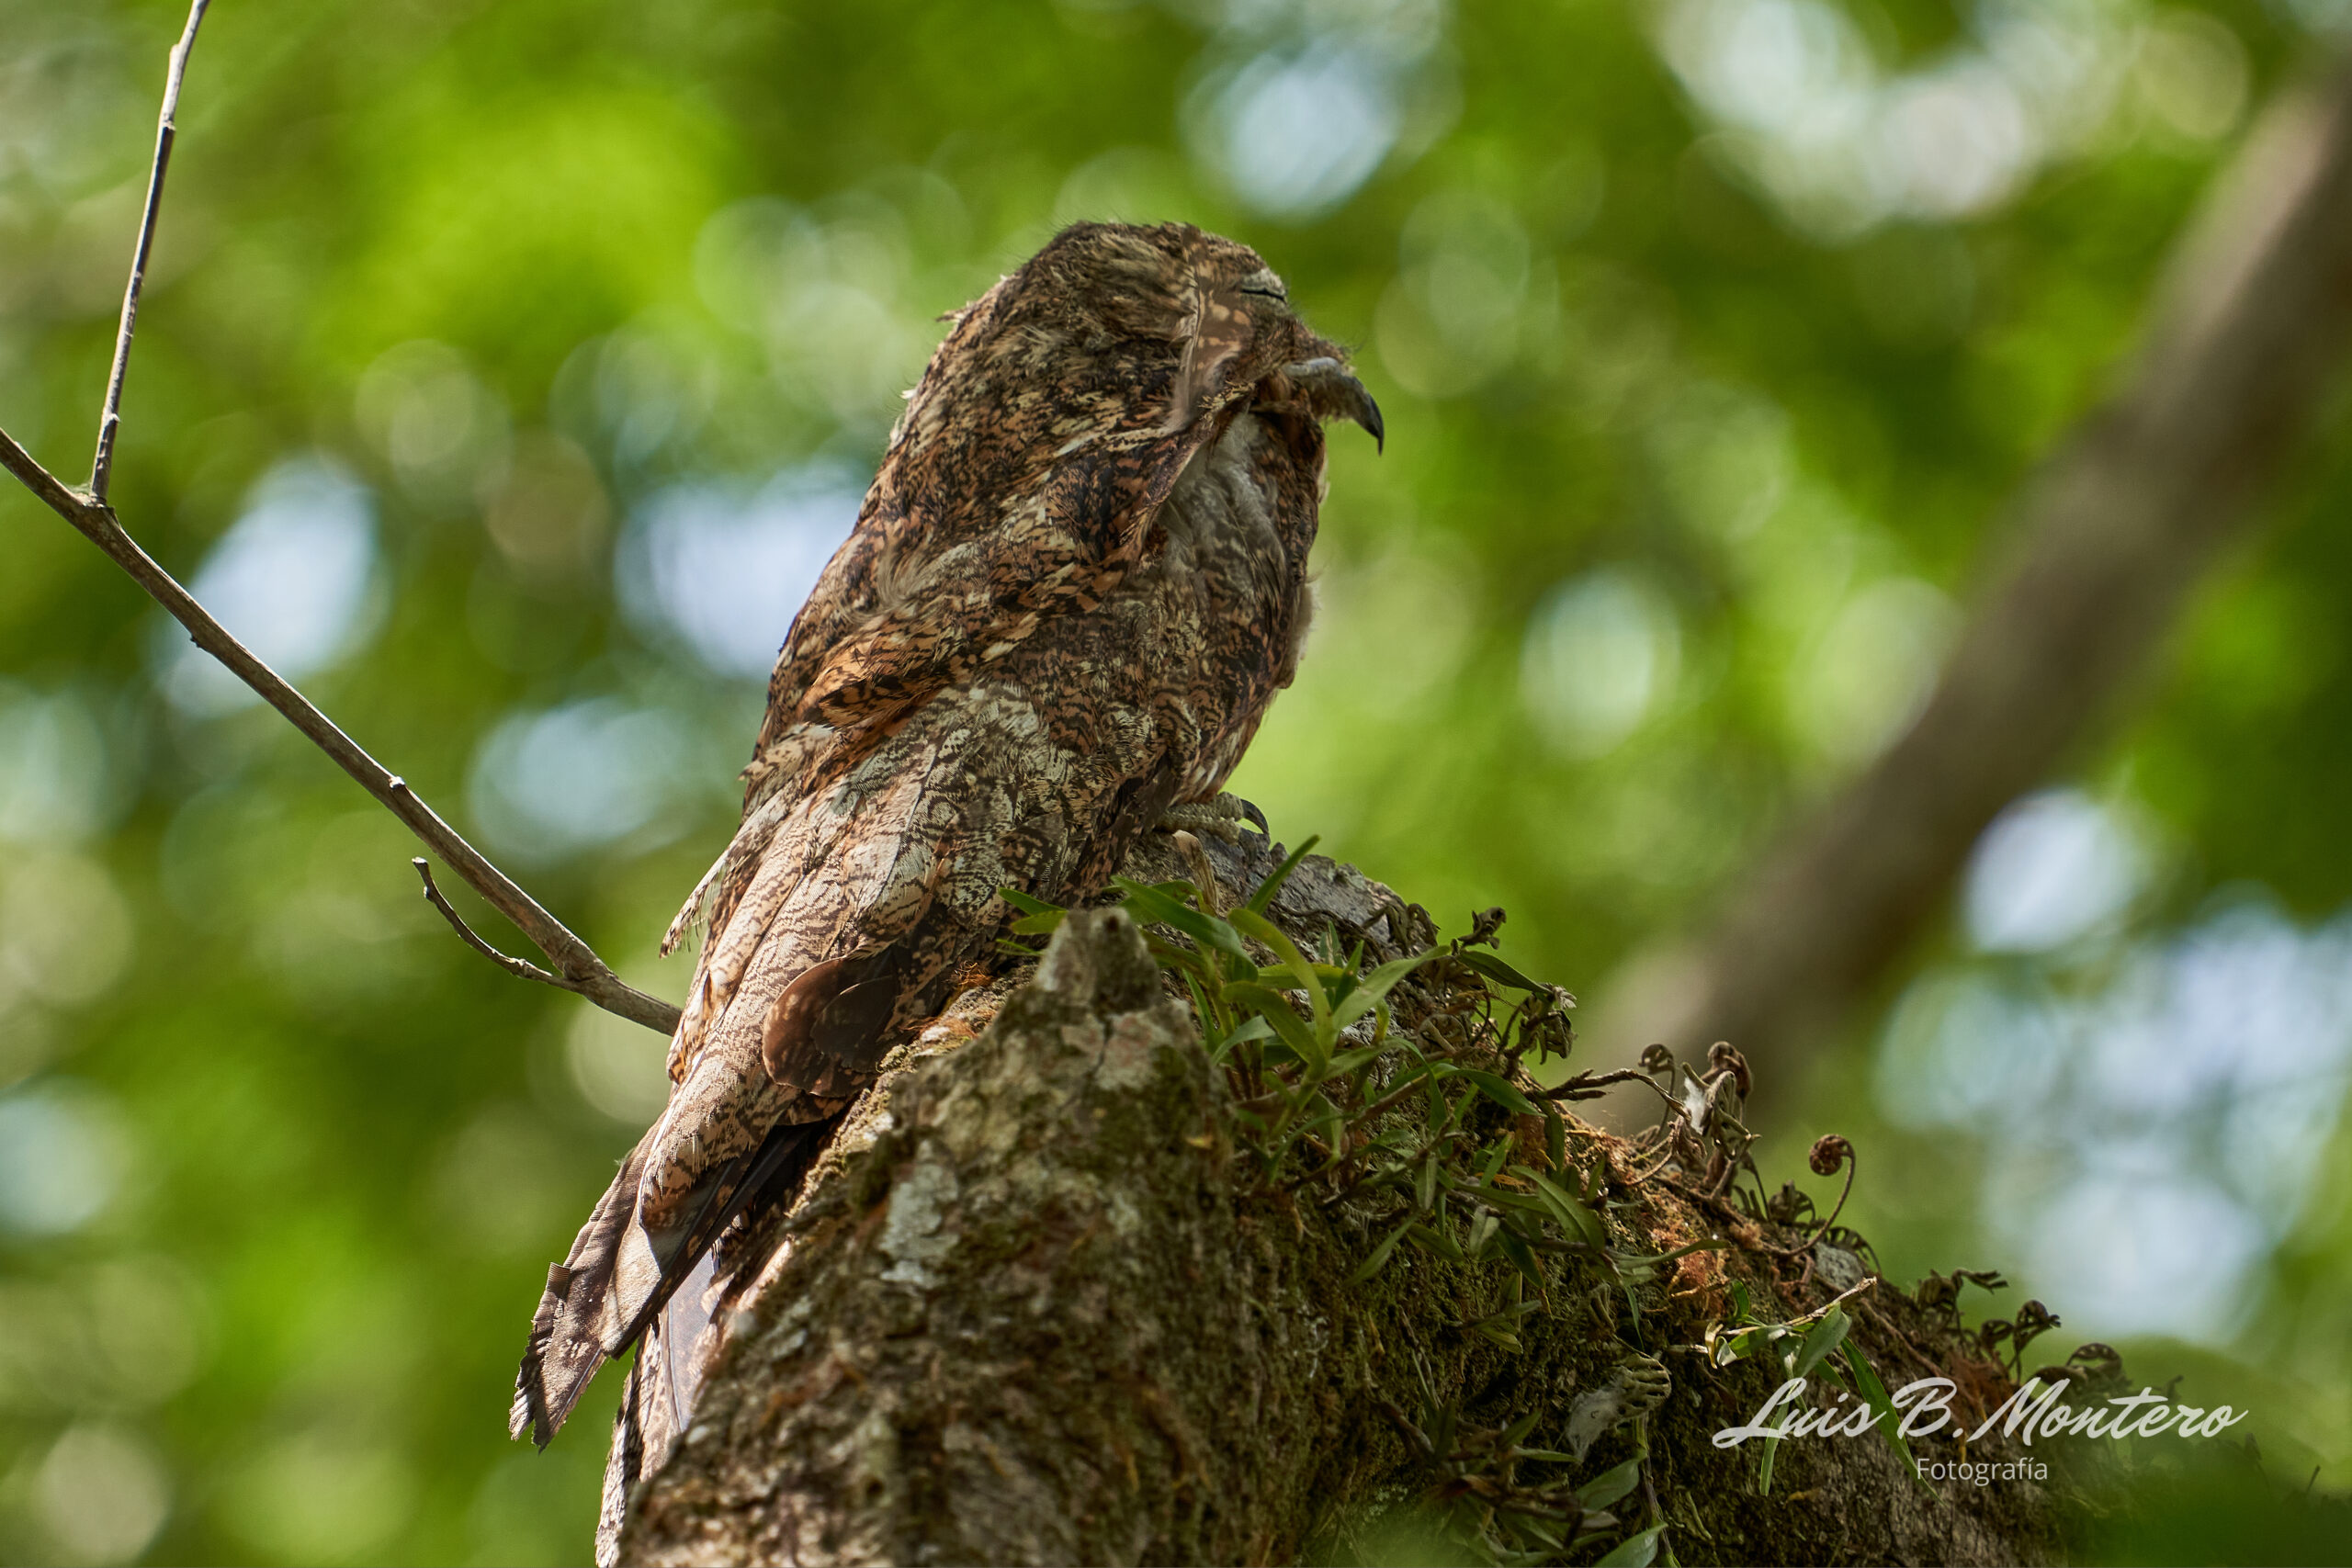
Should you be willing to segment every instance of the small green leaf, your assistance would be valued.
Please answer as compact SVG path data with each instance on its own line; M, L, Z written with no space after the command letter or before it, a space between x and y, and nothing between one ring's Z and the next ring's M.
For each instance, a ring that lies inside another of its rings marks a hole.
M1247 956L1232 927L1225 921L1216 919L1191 908L1161 889L1122 878L1114 880L1125 895L1124 903L1136 919L1147 924L1161 924L1176 929L1205 949L1213 948L1243 957Z
M1762 1440L1759 1480L1759 1495L1770 1495L1777 1450L1781 1439L1777 1437L1764 1437Z
M1324 1076L1327 1079L1334 1079L1347 1077L1363 1068L1385 1053L1385 1046L1366 1046L1339 1055L1326 1065Z
M1272 1027L1263 1016L1252 1015L1239 1022L1209 1050L1212 1059L1221 1062L1226 1060L1236 1047L1251 1042L1271 1039L1273 1035Z
M1437 1454L1446 1454L1453 1451L1458 1413L1451 1404L1438 1407L1425 1423L1425 1429L1432 1449Z
M1472 1068L1456 1068L1453 1074L1474 1085L1491 1100L1505 1109L1519 1114L1536 1114L1536 1108L1523 1092L1496 1074Z
M1545 1122L1545 1147L1547 1159L1552 1169L1556 1172L1566 1170L1566 1121L1556 1105L1548 1099L1541 1102Z
M1182 971L1182 977L1195 1011L1205 1031L1213 1032L1221 1027L1226 1014L1223 1009L1216 1007L1204 987L1198 974L1188 967Z
M1145 934L1148 950L1159 966L1177 969L1204 979L1213 979L1216 972L1200 950L1190 945L1171 942L1148 928Z
M1650 1568L1657 1556L1660 1537L1667 1526L1660 1524L1629 1538L1599 1561L1595 1568Z
M1391 1230L1351 1277L1351 1283L1360 1283L1371 1278L1379 1271L1397 1245L1413 1224L1409 1218Z
M1440 1229L1408 1221L1408 1238L1425 1249L1453 1262L1463 1261L1464 1255L1461 1247Z
M1481 1183L1475 1189L1481 1200L1510 1213L1531 1215L1540 1220L1554 1217L1551 1210L1539 1194L1521 1192L1510 1187L1496 1183Z
M1711 1237L1657 1255L1644 1256L1616 1254L1616 1260L1620 1266L1629 1269L1648 1269L1698 1251L1724 1249L1731 1245L1728 1240L1719 1237Z
M1744 1331L1733 1337L1731 1348L1734 1359L1749 1359L1776 1352L1784 1342L1795 1337L1794 1332L1784 1325L1758 1325Z
M1263 1012L1280 1011L1290 1014L1295 1021L1296 1015L1284 991L1250 980L1227 981L1219 987L1218 994L1223 1000Z
M1054 915L1058 916L1067 913L1065 908L1040 900L1016 888L1008 886L999 888L999 897L1024 916Z
M1283 994L1252 984L1229 984L1223 987L1222 996L1227 1002L1246 1009L1265 1020L1277 1036L1304 1060L1314 1061L1320 1057L1307 1025L1299 1019Z
M1261 915L1268 909L1283 886L1319 840L1319 836L1311 836L1286 858L1280 867L1267 878L1250 897L1244 907Z
M1513 988L1532 993L1544 989L1540 983L1531 979L1492 953L1478 949L1464 949L1452 954L1454 958L1490 978Z
M1437 954L1432 951L1383 964L1358 981L1334 1010L1334 1022L1339 1029L1345 1029L1372 1010L1398 984Z
M1255 1014L1238 1024L1223 1043L1227 1046L1273 1037L1275 1030L1265 1015Z
M1518 1336L1508 1327L1488 1320L1483 1320L1471 1325L1480 1335L1505 1350L1516 1354L1523 1352L1523 1345Z
M1495 1235L1496 1245L1522 1278L1541 1290L1545 1286L1546 1281L1533 1252L1517 1234L1506 1224Z
M1571 1197L1547 1178L1526 1167L1514 1167L1515 1171L1531 1180L1560 1223L1563 1232L1571 1238L1597 1247L1606 1246L1606 1235L1598 1217L1586 1206Z
M1793 1378L1806 1378L1846 1338L1852 1324L1841 1307L1832 1306L1805 1336L1790 1368L1789 1375Z
M1319 1041L1333 1035L1329 998L1315 973L1315 966L1288 937L1258 912L1246 908L1232 910L1232 928L1272 948L1296 978L1297 987L1306 992L1313 1013L1314 1033Z
M1628 1495L1640 1482L1640 1461L1637 1457L1626 1461L1577 1488L1576 1495L1580 1505L1589 1510L1603 1509Z
M1490 1183L1500 1171L1512 1148L1512 1145L1508 1141L1498 1140L1489 1148L1487 1157L1479 1168L1481 1183Z
M1511 1519L1511 1529L1533 1537L1547 1549L1546 1560L1559 1556L1565 1549L1565 1540L1558 1527L1530 1516L1517 1515Z
M1865 1404L1881 1416L1876 1427L1896 1453L1905 1470L1926 1494L1935 1495L1921 1474L1899 1429L1900 1424L1886 1388L1851 1338L1847 1338L1838 1348L1851 1371L1857 1387Z

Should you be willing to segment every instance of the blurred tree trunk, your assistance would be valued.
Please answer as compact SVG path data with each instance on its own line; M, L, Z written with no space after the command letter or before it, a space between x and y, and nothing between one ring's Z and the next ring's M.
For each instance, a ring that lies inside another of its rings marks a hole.
M2028 1562L2061 1553L2060 1485L1923 1488L1878 1438L1785 1444L1770 1496L1758 1493L1758 1447L1716 1449L1711 1434L1750 1418L1778 1380L1749 1361L1716 1372L1689 1348L1727 1313L1725 1284L1736 1277L1777 1317L1824 1305L1834 1293L1812 1268L1766 1252L1752 1224L1733 1251L1702 1251L1613 1284L1593 1261L1552 1261L1543 1310L1514 1312L1519 1275L1397 1248L1370 1279L1356 1279L1400 1201L1385 1193L1328 1202L1313 1186L1268 1189L1241 1155L1232 1095L1122 910L1072 916L1038 968L977 1040L932 1037L895 1055L770 1244L757 1286L720 1320L725 1341L683 1438L612 1510L601 1557L634 1562L1069 1562L1457 1560L1489 1508L1574 1535L1583 1513L1506 1462L1498 1433L1529 1417L1523 1446L1577 1451L1576 1483L1638 1460L1641 1477L1594 1522L1578 1561L1661 1521L1680 1561ZM1572 1122L1564 1167L1609 1166L1612 1250L1656 1255L1724 1226L1658 1179L1628 1184L1627 1145ZM1928 1309L1882 1285L1857 1308L1856 1340L1898 1385L1925 1354L1984 1389L2007 1377ZM1274 909L1300 941L1326 929L1378 944L1393 895L1328 862L1307 862ZM1274 864L1262 845L1214 852L1229 894L1242 894ZM1525 1134L1489 1107L1496 1137Z
M2156 650L2199 579L2255 519L2262 490L2313 421L2342 355L2352 310L2352 69L2339 61L2325 79L2287 89L2258 122L2170 262L2140 354L2114 396L2086 422L2017 498L2007 547L1924 710L1908 730L1733 891L1704 940L1638 958L1595 1033L1611 1050L1657 1039L1684 1051L1728 1038L1760 1066L1781 1063L1838 1020L1935 918L1976 838L2006 804L2060 768Z

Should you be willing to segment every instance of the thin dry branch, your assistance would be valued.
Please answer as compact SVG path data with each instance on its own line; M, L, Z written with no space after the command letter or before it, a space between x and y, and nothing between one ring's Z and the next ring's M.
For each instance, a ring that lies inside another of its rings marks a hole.
M625 984L583 942L470 845L399 777L387 770L299 692L235 638L123 529L104 497L117 429L120 391L135 322L137 302L155 222L185 66L208 0L195 0L187 29L172 54L155 159L126 299L99 437L91 491L77 490L58 479L4 432L0 432L0 463L21 480L32 493L91 540L186 628L196 645L213 656L330 757L537 946L556 968L552 975L500 953L464 926L427 881L428 894L475 946L510 970L578 994L605 1010L666 1035L674 1032L680 1010Z
M164 183L175 134L175 115L188 58L209 0L193 0L184 34L171 53L150 180L121 311L117 342L99 426L89 490L92 498L102 504L107 498L119 420L119 406L140 299L159 212Z
M468 945L486 958L518 977L558 987L564 985L560 977L526 961L500 951L473 931L437 886L427 858L415 856L411 863L422 880L424 897Z
M2149 661L2204 571L2259 515L2256 501L2318 412L2352 333L2352 61L2339 60L2323 79L2289 88L2262 118L2173 257L2139 356L2117 390L2023 490L2015 507L2012 539L1923 713L1907 732L1737 888L1702 944L1637 964L1648 1002L1628 1001L1596 1032L1614 1043L1660 1039L1682 1048L1728 1037L1757 1061L1787 1055L1837 1020L1934 919L1977 836L2006 804L2052 774Z

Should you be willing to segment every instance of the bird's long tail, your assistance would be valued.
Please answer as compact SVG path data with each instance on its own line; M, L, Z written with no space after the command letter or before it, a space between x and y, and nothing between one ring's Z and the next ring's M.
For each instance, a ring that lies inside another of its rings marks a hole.
M614 1305L613 1280L621 1258L624 1236L634 1216L639 1184L653 1134L650 1131L625 1160L562 1263L550 1265L543 1298L535 1314L510 1411L510 1435L518 1438L528 1429L542 1449L551 1439L605 1358Z
M694 1266L745 1210L786 1202L831 1136L836 1119L778 1123L753 1153L723 1166L690 1207L687 1224L653 1230L641 1224L638 1199L644 1165L661 1127L657 1124L627 1157L562 1264L552 1265L521 1364L510 1413L510 1434L518 1438L527 1430L541 1449L552 1440L603 1362L636 1343Z

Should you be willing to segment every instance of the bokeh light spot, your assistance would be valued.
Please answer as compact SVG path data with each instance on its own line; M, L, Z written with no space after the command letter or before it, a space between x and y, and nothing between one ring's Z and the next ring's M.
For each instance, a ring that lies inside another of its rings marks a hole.
M73 1561L93 1564L128 1563L141 1555L160 1530L171 1509L171 1479L150 1447L129 1433L108 1426L77 1425L64 1432L41 1462L34 1482L40 1522Z
M99 827L112 807L115 796L106 734L86 703L71 692L46 694L0 679L0 838L41 844L80 840Z
M739 678L763 679L770 672L790 624L856 517L865 489L846 470L828 464L787 470L755 491L712 481L684 484L659 491L640 510L624 546L619 579L625 605L640 626L680 638L714 671Z
M1664 594L1625 569L1601 567L1554 589L1531 618L1521 649L1521 694L1554 746L1567 756L1597 758L1617 747L1673 692L1679 667L1679 620Z
M2148 868L2145 852L2113 813L2077 790L2045 791L2015 802L1984 831L1966 873L1963 904L1970 939L1981 951L2041 953L2077 939L2118 918L2143 886Z
M214 547L190 583L190 590L231 633L279 674L295 681L328 665L371 636L380 607L370 603L377 559L375 509L372 495L343 468L322 457L300 457L279 464L254 487L242 517ZM193 647L175 622L164 629L164 687L175 705L195 716L215 715L259 702L250 690L209 654Z
M618 1122L634 1126L648 1125L665 1107L670 1088L662 1043L639 1025L596 1008L581 1008L565 1032L565 1062L571 1082L583 1100L595 1110Z
M14 863L0 861L0 993L17 989L59 1007L80 1006L101 998L128 967L134 949L135 929L131 912L103 865L77 853L54 852L29 856Z
M517 713L498 725L482 743L469 780L469 795L476 817L493 843L532 859L546 861L627 837L659 821L678 778L687 741L675 720L663 712L636 708L616 698L592 698L545 711Z
M1826 626L1808 656L1792 667L1792 707L1798 728L1826 758L1840 765L1855 765L1876 754L1911 723L1926 701L1960 624L1958 611L1939 590L1917 579L1898 577L1881 580L1850 596Z
M62 1235L82 1229L104 1213L121 1184L130 1152L129 1139L112 1105L89 1088L51 1081L28 1087L0 1100L0 1229L34 1236Z
M285 1438L259 1452L232 1479L221 1502L238 1533L274 1556L292 1562L336 1562L367 1561L406 1522L414 1501L414 1478L405 1461L390 1449L322 1430Z

